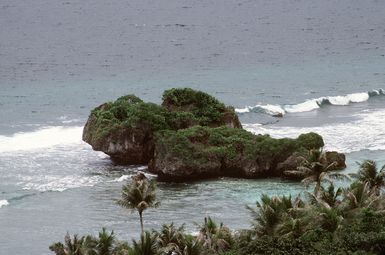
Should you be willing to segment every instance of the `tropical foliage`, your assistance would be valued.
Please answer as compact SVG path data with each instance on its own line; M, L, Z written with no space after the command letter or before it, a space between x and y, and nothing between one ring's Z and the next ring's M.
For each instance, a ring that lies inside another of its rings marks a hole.
M349 177L341 173L333 171L335 168L336 162L328 163L324 161L322 157L324 156L322 150L314 149L309 151L308 158L304 160L300 166L293 170L288 170L284 172L285 176L293 178L302 179L302 183L308 187L310 184L315 183L315 195L319 192L322 187L322 183L327 182L332 185L332 179L349 179Z
M133 211L135 210L139 213L140 221L142 235L144 234L143 217L143 212L150 207L155 207L159 206L159 202L156 199L156 187L154 181L150 181L142 174L140 174L134 177L133 177L131 182L127 184L122 187L122 195L121 199L117 201L117 204L125 208L129 209Z
M66 235L63 243L55 243L49 247L56 255L92 255L96 254L111 255L208 255L221 254L225 255L294 254L302 255L309 254L385 254L385 197L382 191L384 184L383 170L378 170L374 161L364 161L360 165L355 181L345 188L336 188L332 181L318 183L320 187L311 192L306 192L295 197L287 196L274 196L262 195L261 199L252 207L248 206L253 220L251 229L232 231L221 223L219 224L209 217L205 217L203 224L196 224L199 232L196 236L186 233L184 225L177 227L173 223L163 225L159 231L144 232L138 241L133 240L132 244L117 241L113 232L109 233L103 228L97 237L89 236ZM132 206L135 211L142 206ZM151 186L151 182L146 180L147 185ZM139 205L136 201L133 205Z

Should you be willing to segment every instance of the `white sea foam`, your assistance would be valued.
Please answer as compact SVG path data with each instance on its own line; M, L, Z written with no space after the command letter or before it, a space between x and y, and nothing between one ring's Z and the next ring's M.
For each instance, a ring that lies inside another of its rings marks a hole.
M234 110L238 113L247 113L251 111L249 110L253 107L246 107L244 108L238 108Z
M314 127L301 127L279 126L265 126L258 124L244 124L243 127L252 132L258 134L267 134L277 138L288 137L295 138L302 133L313 132L319 133L324 138L326 150L335 150L347 153L355 151L366 150L385 150L385 110L381 109L382 110L364 111L354 115L355 120L347 123L338 123Z
M69 119L69 117L65 115L58 118L63 124L75 123L76 122L81 122L81 120L76 118L77 119Z
M260 105L259 107L265 110L266 112L267 113L271 115L282 114L286 113L285 112L285 110L279 105L274 105L268 104L266 105Z
M267 104L265 105L256 105L251 107L249 106L244 107L246 108L236 109L237 114L238 113L246 113L254 111L254 112L258 112L258 111L266 113L272 115L280 114L284 114L285 112L285 110L279 105Z
M9 202L6 200L0 200L0 208L3 208L1 207L9 205Z
M327 104L335 105L340 106L344 106L348 105L352 103L359 103L367 101L371 98L370 97L381 95L385 95L384 90L380 89L378 90L374 90L369 92L357 93L348 94L343 96L335 96L323 97L312 99L307 100L301 103L290 105L286 105L282 106L278 105L269 105L271 104L263 105L247 106L244 108L236 109L236 113L260 112L258 111L271 115L290 113L295 113L312 111L317 109Z
M355 93L347 95L348 98L350 102L355 103L364 102L368 100L369 100L370 96L369 93Z
M147 178L151 179L157 177L157 175L148 173L149 172L144 172L142 171L147 169L147 166L140 166L135 169L139 171L136 173L143 173ZM121 182L126 181L132 179L130 178L136 174L125 174L127 175L122 175L122 176L111 181L112 182Z
M57 127L47 127L31 132L17 133L11 136L0 136L0 152L7 152L23 150L31 150L36 149L47 148L59 145L79 144L83 141L81 139L83 127L63 127L59 126Z
M314 110L318 108L319 108L319 102L318 104L319 99L311 99L313 100L308 100L302 103L294 105L288 105L284 106L284 112L294 113L301 112L305 112Z
M69 120L63 120L62 122L63 124L67 124L72 123L81 122L81 120L79 119L71 119Z
M133 176L131 175L122 175L122 176L114 180L114 182L122 182L128 180Z
M22 185L24 190L34 190L42 192L51 191L57 191L61 192L70 189L84 187L91 187L95 185L101 181L101 178L98 176L80 176L76 175L66 176L52 176L47 175L43 176L37 176L26 178L27 182L21 182L17 184Z

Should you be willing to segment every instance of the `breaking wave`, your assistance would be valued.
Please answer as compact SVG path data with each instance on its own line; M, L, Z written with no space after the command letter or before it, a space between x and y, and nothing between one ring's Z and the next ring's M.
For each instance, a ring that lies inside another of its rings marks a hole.
M46 176L32 177L25 177L26 181L18 183L18 184L23 186L23 190L33 190L41 192L54 191L62 192L68 189L78 188L83 187L91 187L95 185L101 181L101 178L97 176L90 176L92 177L75 175L67 176L54 176L44 175Z
M0 135L0 152L4 152L21 151L30 150L53 147L58 145L79 144L83 141L81 140L83 127L66 127L58 126L56 127L47 127L30 132L25 132L13 134L12 136L6 136Z
M384 96L385 92L382 88L378 90L373 90L368 92L348 94L344 96L338 96L322 97L314 99L310 99L304 102L298 104L290 105L274 105L270 104L262 105L248 106L244 108L237 108L236 112L241 114L250 112L263 113L271 115L283 115L287 113L293 113L313 111L326 105L333 105L344 106L348 105L352 103L358 103L368 101L371 97L380 96Z
M336 123L313 127L302 127L280 126L269 126L258 124L243 124L244 129L257 134L268 134L276 138L281 138L286 137L295 138L303 133L311 132L315 132L321 135L325 142L325 150L335 150L346 153L364 150L385 150L385 109L370 111L366 110L354 115L355 120L347 123Z
M146 166L140 166L133 169L131 170L136 172L132 173L133 174L125 174L111 181L112 182L122 182L131 180L131 176L132 177L139 173L143 173L148 179L152 179L158 176L144 171L148 169L148 167Z
M0 208L3 208L1 207L9 205L9 202L6 200L0 200Z

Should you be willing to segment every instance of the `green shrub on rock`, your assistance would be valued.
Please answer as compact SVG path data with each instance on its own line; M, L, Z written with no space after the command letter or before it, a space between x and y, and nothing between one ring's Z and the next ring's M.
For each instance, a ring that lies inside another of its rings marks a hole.
M93 149L101 151L111 156L111 159L120 164L147 164L153 157L155 132L166 130L177 130L187 128L196 125L206 125L212 127L220 126L224 125L232 127L241 127L240 123L233 108L226 106L213 97L203 92L190 89L173 89L164 92L164 102L162 106L151 103L146 103L134 95L128 95L120 97L116 101L103 104L93 109L84 128L83 135L83 140L92 145Z
M102 151L110 156L113 161L119 164L146 164L161 177L169 176L183 179L222 176L231 176L251 178L281 176L283 170L278 170L277 165L285 160L295 152L306 152L311 149L318 149L324 145L322 137L314 133L300 135L297 139L274 139L267 135L256 135L243 130L233 107L227 107L215 98L203 92L185 88L177 88L164 91L162 105L144 102L133 94L120 97L116 101L103 104L92 111L83 131L83 140L92 145L93 149ZM340 159L342 167L345 159Z
M297 139L274 139L267 135L255 135L245 130L229 128L224 126L216 128L212 128L199 126L189 128L176 131L168 130L157 133L156 140L155 152L153 161L150 165L151 170L162 178L174 180L182 179L199 178L219 176L233 176L251 178L270 176L277 175L273 172L278 163L282 162L296 151L300 151L305 149ZM306 134L301 137L306 137Z
M241 125L235 113L234 108L226 106L215 98L201 91L197 91L189 88L173 88L175 89L166 90L163 94L163 101L162 106L163 106L170 111L183 112L191 112L199 125L215 127L223 125L228 125L237 128L241 128Z
M318 149L324 146L324 142L322 138L319 134L312 132L305 134L301 134L297 139L299 144L303 147L309 150L316 149Z

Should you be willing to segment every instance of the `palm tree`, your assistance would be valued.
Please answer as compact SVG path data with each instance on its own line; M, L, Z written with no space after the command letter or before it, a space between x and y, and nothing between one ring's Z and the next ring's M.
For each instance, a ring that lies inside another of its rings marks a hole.
M201 242L198 241L196 237L190 235L186 235L188 236L185 236L185 244L182 255L201 255L202 253L202 247Z
M310 204L317 207L335 208L339 205L341 204L341 200L339 200L339 198L343 192L342 188L338 188L336 191L333 183L330 183L329 187L326 189L321 185L319 192L314 191L314 193L306 192L307 197Z
M209 250L216 252L224 252L230 249L232 241L231 231L220 222L219 227L211 217L205 217L203 225L196 224L199 228L199 234L197 238L198 241L203 244L203 246Z
M323 208L320 208L316 209L317 215L318 213L316 220L314 221L316 225L318 225L320 228L333 233L337 230L343 220L340 210L333 208L321 207Z
M285 237L293 239L294 238L295 239L299 237L305 232L307 224L302 218L296 218L288 217L277 227L277 231L281 237Z
M180 228L175 227L173 223L169 224L164 224L160 232L153 232L156 234L157 238L157 244L160 250L165 254L172 254L170 253L182 254L183 249L185 240L184 235L184 226L183 224Z
M322 185L320 187L318 191L314 189L314 193L306 192L307 198L309 204L306 206L303 221L308 225L310 229L320 228L327 231L332 232L336 231L343 221L344 220L343 216L345 212L340 197L344 191L340 188L336 189L331 181L329 187L325 189Z
M49 249L55 253L57 255L66 255L66 252L65 252L63 243L59 242L55 243L53 243L53 244L49 246Z
M328 181L331 185L332 183L331 179L349 179L349 177L344 174L339 173L331 172L335 168L336 162L327 165L327 164L322 163L322 152L315 150L310 151L309 159L303 162L302 166L297 167L297 169L284 171L284 175L291 177L300 178L302 179L302 183L307 187L312 183L316 183L314 192L317 197L321 189L321 185L323 181Z
M64 239L64 244L60 242L52 244L49 248L51 251L55 252L56 255L88 255L95 254L93 250L95 246L95 241L93 237L91 236L84 236L79 238L78 235L74 235L73 239L68 233L67 233Z
M329 206L333 208L339 205L341 202L339 198L341 195L343 191L342 188L337 188L336 191L333 183L331 183L327 189L325 189L322 187L321 186L320 199L321 199L326 202Z
M344 198L343 205L345 213L353 213L362 208L383 209L378 207L382 207L383 199L382 197L377 195L373 189L370 189L370 185L368 182L362 183L364 182L355 182L350 185L350 187L344 190Z
M121 199L116 202L123 207L128 209L135 210L139 213L141 228L141 233L144 234L143 219L142 215L144 210L151 207L156 207L160 204L156 200L156 186L154 181L150 181L146 178L138 175L132 178L131 182L127 184L122 187L122 195Z
M127 242L122 242L116 241L116 242L113 255L135 255L134 250L129 246Z
M361 163L359 163L359 170L357 175L355 175L359 181L369 184L369 188L375 191L376 195L380 193L381 188L385 187L385 164L379 171L376 164L377 163L372 160L365 160Z
M105 228L102 228L102 231L100 231L95 249L97 255L112 255L114 251L115 247L114 246L115 240L115 236L113 231L110 233L107 232Z
M141 238L139 242L134 241L133 239L133 245L132 250L128 253L131 255L156 255L157 253L157 249L156 236L147 231L141 235Z
M257 201L257 208L255 209L248 206L247 207L250 211L253 217L254 222L253 223L255 229L260 236L265 235L274 235L279 225L284 219L293 214L293 216L297 213L297 209L303 207L303 203L298 197L293 202L291 196L286 197L286 196L279 197L275 196L271 198L264 194L261 198L261 203Z

